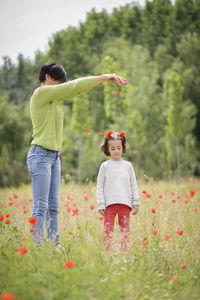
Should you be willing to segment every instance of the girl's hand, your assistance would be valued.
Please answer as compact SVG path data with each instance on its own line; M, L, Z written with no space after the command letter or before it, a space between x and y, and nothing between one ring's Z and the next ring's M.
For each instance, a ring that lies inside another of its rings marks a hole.
M102 214L100 215L104 216L105 210L99 210L99 212L98 210L99 214Z
M139 206L138 205L134 205L132 208L133 211L132 214L133 215L137 214L139 210Z

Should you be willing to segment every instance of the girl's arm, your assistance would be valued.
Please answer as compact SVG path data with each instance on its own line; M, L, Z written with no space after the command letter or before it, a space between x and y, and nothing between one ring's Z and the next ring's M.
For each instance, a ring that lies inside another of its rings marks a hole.
M131 165L130 183L131 184L132 200L132 206L138 206L140 205L139 196L137 184L136 178L133 166Z
M99 170L97 181L97 202L98 210L101 211L106 209L106 205L104 195L104 188L105 178L105 174L104 165L102 164Z

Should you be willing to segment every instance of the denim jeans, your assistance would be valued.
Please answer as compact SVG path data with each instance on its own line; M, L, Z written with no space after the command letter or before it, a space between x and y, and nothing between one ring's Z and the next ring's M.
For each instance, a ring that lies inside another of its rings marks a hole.
M59 195L61 175L61 171L60 154L58 151L49 150L37 145L32 145L27 157L27 163L29 171L31 175L32 182L33 202L32 216L37 218L36 226L34 226L33 237L34 240L37 244L41 244L43 240L43 236L44 218L45 221L48 239L57 242L59 238L58 233L58 217Z

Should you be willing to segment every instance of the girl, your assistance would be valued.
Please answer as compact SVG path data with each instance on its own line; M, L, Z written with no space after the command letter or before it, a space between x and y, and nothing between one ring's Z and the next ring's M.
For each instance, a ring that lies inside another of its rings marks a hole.
M66 72L63 67L53 62L48 62L41 67L39 75L40 86L33 92L30 103L30 111L33 128L33 139L31 148L28 154L27 161L32 180L33 200L33 207L32 216L36 218L37 222L33 232L34 241L39 245L43 242L43 232L44 216L46 216L46 223L48 238L58 243L58 216L59 194L61 173L60 156L60 151L62 146L63 132L63 120L64 118L62 106L63 101L81 93L86 92L98 85L106 81L113 83L120 86L129 84L127 80L115 74L106 74L98 76L93 76L81 78L71 81L66 82Z
M101 147L101 151L107 156L111 156L111 159L102 163L100 167L97 182L97 200L98 210L101 215L104 215L104 228L106 247L107 251L110 245L114 227L115 216L118 214L118 221L122 237L121 244L122 250L125 250L127 243L129 240L129 223L130 211L133 210L133 215L138 213L139 201L139 197L136 179L133 167L131 163L122 159L122 153L125 153L127 148L126 139L124 132L119 133L111 131L108 131Z

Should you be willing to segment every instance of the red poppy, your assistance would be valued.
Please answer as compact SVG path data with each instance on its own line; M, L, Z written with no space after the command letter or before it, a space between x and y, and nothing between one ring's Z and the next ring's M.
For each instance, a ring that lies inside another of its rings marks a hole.
M186 267L186 265L182 264L180 266L181 269L185 269Z
M173 278L172 276L170 280L175 281L178 279L178 276L173 276Z
M199 211L197 210L199 209L194 209L195 212Z
M184 200L185 205L186 204L190 202L188 200Z
M79 215L78 208L74 209L72 211L72 216Z
M22 241L26 241L26 238L22 238Z
M71 269L73 268L75 264L74 260L68 260L70 261L66 261L63 266L64 268Z
M163 196L161 195L159 195L158 198L163 198Z
M90 130L87 130L86 133L88 136L90 134Z
M12 222L10 220L6 220L5 223L6 224L10 224Z
M10 202L9 202L8 206L12 206L14 203L14 201Z
M152 208L154 209L151 209L152 214L153 213L156 213L156 209Z
M8 218L10 217L10 214L6 214L5 217Z
M170 240L172 237L171 235L167 236L163 239L166 241Z
M23 255L27 253L28 250L26 246L23 246L23 247L16 249L16 251L19 255Z
M200 199L198 199L198 202L200 202Z
M152 234L156 236L158 232L157 230L153 231L152 230Z
M29 202L32 202L34 200L31 198L30 197Z
M147 198L151 198L151 194L148 194L147 192L146 197Z
M13 198L16 199L18 198L18 195L17 194L13 194Z
M143 190L142 193L145 194L148 192L145 190Z
M7 294L2 294L1 296L2 300L14 300L15 298L15 294L13 293L5 293Z
M32 233L34 230L34 228L30 228L29 231Z
M117 90L115 90L115 94L118 95L119 93L119 91Z
M67 207L66 212L69 213L71 212L71 208L69 207Z
M102 136L102 132L99 131L99 136Z
M181 196L177 196L177 199L181 199Z
M27 212L27 210L22 211L24 212L25 215Z
M0 221L3 221L4 219L4 215L0 215Z
M99 220L101 221L105 218L102 216L98 218L100 219Z
M34 217L30 217L28 220L28 222L34 226L36 226L37 220L37 218L33 216Z
M178 235L182 235L184 232L184 230L178 230L177 233Z
M176 203L176 200L174 199L173 198L172 203Z
M149 243L149 241L145 241L147 242L143 242L143 247L145 248Z
M90 205L90 209L93 210L94 209L94 205Z
M109 139L110 139L111 136L113 132L114 131L110 130L106 133L106 138Z
M125 133L123 132L120 133L120 138L121 138L125 137Z
M196 190L191 190L190 193L190 198L193 198L197 192Z
M173 192L171 192L171 195L175 195L175 193Z

